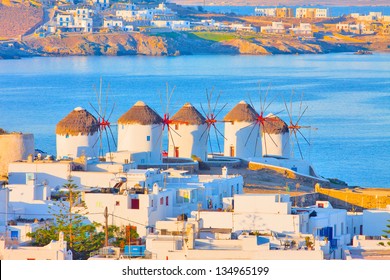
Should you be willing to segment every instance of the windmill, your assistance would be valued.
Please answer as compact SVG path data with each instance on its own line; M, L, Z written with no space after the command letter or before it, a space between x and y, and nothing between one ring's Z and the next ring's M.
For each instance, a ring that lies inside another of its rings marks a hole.
M201 109L204 114L206 126L200 137L199 141L208 141L210 146L210 150L213 155L213 150L211 140L211 130L213 128L216 139L219 153L222 153L221 147L220 145L219 136L226 140L226 138L221 131L217 128L217 123L222 121L218 121L217 118L219 115L227 105L229 103L225 103L217 112L217 108L221 93L219 93L213 106L212 107L213 90L210 91L210 93L206 89L207 105L207 112L201 102L200 105Z
M176 121L174 122L171 118L170 109L170 105L172 97L176 88L175 85L170 91L168 83L166 83L166 96L165 107L164 105L163 98L161 92L159 92L160 98L160 102L164 112L162 120L162 128L161 132L159 136L160 140L163 136L166 129L167 133L168 139L168 149L167 149L163 151L163 155L164 157L168 157L169 155L168 151L169 151L170 142L172 142L173 147L173 151L174 151L171 156L175 157L179 157L176 153L176 147L174 139L174 135L178 137L182 137L181 136L173 127L173 125L178 123L182 123L184 122Z
M293 106L292 104L293 102L294 90L291 95L290 104L290 110L287 105L286 100L284 100L285 107L289 117L289 122L288 126L289 132L289 136L291 144L291 148L292 156L294 156L294 142L295 142L297 146L302 160L303 160L303 155L299 141L299 138L302 138L310 147L311 143L310 142L304 135L301 131L302 129L317 130L317 128L314 128L310 126L305 125L301 125L300 122L301 120L308 108L308 106L302 107L303 105L303 93L302 93L299 107L299 111L295 121L293 119Z
M111 153L112 153L110 141L112 140L116 149L117 145L113 132L112 132L111 126L115 124L110 123L110 119L114 111L115 107L115 103L114 102L111 108L109 114L107 114L108 104L108 98L109 84L106 89L104 104L102 104L103 100L103 82L101 77L98 91L94 85L94 89L96 94L97 103L98 107L96 108L90 101L89 103L92 108L98 116L97 123L98 128L99 136L95 143L94 142L93 148L99 141L99 158L104 158L103 139L105 137L107 141L108 150L110 155L110 160L112 156Z
M278 112L274 114L265 114L276 98L274 98L267 104L267 99L269 91L270 85L268 88L264 96L263 95L260 89L260 83L259 85L259 110L255 112L255 117L247 127L251 129L246 139L245 143L245 147L253 147L253 152L251 156L256 156L260 153L258 145L259 138L261 138L261 147L262 145L261 154L263 157L270 156L277 156L283 157L283 152L278 151L283 146L280 142L280 138L278 134L284 132L283 127L281 130L280 125L281 125L280 120L281 119L276 116L284 110ZM256 108L255 107L250 96L248 96L252 108Z

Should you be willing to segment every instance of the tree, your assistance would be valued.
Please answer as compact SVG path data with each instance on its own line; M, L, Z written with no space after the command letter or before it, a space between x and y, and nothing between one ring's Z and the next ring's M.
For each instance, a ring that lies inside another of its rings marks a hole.
M81 200L78 193L74 191L79 187L69 178L67 183L62 186L67 190L64 195L65 200L60 200L51 207L49 211L54 216L54 223L48 225L44 228L38 230L27 235L33 238L33 245L44 246L48 244L53 240L58 240L58 236L60 232L64 232L64 238L72 252L75 259L86 259L89 255L89 253L103 247L105 236L103 232L97 232L98 223L86 224L86 219L83 215L87 214L87 208Z
M382 231L386 234L382 235L382 236L387 239L389 239L390 229L390 224L389 224L385 226L389 229L385 230ZM385 243L383 242L379 242L379 245L385 246ZM388 240L387 245L390 246L390 241L389 242ZM390 222L390 220L386 220L389 222Z

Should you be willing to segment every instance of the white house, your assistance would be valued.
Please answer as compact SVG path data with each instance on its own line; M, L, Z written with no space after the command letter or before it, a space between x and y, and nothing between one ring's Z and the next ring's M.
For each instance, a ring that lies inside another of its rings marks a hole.
M99 143L97 143L99 135L99 124L96 118L85 109L78 106L56 125L56 137L57 157L58 159L65 158L75 158L84 155L88 157L97 157L98 153Z
M153 233L156 227L156 222L162 220L184 214L190 217L190 213L198 209L216 209L222 206L222 200L226 197L232 196L232 193L242 193L243 181L241 176L228 176L227 173L224 177L216 176L194 176L166 177L164 180L156 181L151 188L131 187L126 189L122 192L117 193L95 192L86 192L84 196L86 204L90 213L103 213L104 208L108 206L108 211L111 216L110 223L118 226L131 225L137 227L137 231L140 236L145 236L150 233ZM104 219L103 215L94 215L86 215L92 221L102 223Z
M244 101L240 101L224 118L225 125L224 132L225 139L224 142L224 155L227 156L243 158L257 157L261 155L260 127L257 121L258 114L252 107Z
M175 31L190 30L191 26L189 21L181 20L152 20L151 22L151 26L154 26L160 28L169 28Z
M330 17L330 13L328 8L316 8L315 14L315 18L326 18Z
M87 7L84 7L83 6L79 7L66 9L66 12L71 14L76 18L84 18L82 19L90 18L92 17L94 12L93 11L91 8Z
M110 0L89 0L92 1L93 4L98 6L102 8L108 8L110 5Z
M256 16L271 17L275 17L276 15L276 8L260 8L256 7L255 10L255 14Z
M130 151L136 156L138 153L142 159L138 164L157 163L162 163L162 132L163 134L162 125L162 118L152 109L143 102L139 100L137 103L118 119L118 142L117 151Z
M282 22L272 22L272 25L270 26L262 26L261 28L261 32L264 33L272 33L281 34L285 33L285 28Z
M290 32L296 35L305 35L309 36L312 35L312 28L310 23L299 23L301 24L297 27L295 27L289 28Z
M74 18L72 14L70 13L64 13L62 14L58 14L56 18L57 20L57 26L64 27L72 27L74 24Z
M329 258L340 259L344 258L343 247L351 243L351 234L347 232L347 211L343 209L337 209L333 208L331 204L327 201L316 201L316 205L305 209L313 210L310 217L309 222L309 226L308 231L312 234L318 238L322 239L326 237L327 240L330 241L330 251L328 252Z
M14 245L11 246L7 245L5 240L0 240L0 253L2 260L72 260L73 256L71 251L67 249L67 243L64 239L63 233L59 233L59 241L52 241L47 245L43 247L22 246Z
M116 17L121 18L125 21L132 21L136 20L137 15L137 11L135 10L116 10Z
M74 26L81 29L82 32L88 32L88 33L93 31L93 19L91 18L86 18L78 17L74 19Z
M103 27L111 29L117 29L121 30L123 27L123 20L121 18L115 17L106 17L108 18L104 18Z
M153 15L155 19L159 18L160 19L173 19L177 13L167 7L165 3L160 3L157 7L152 10L153 11Z
M91 32L93 27L92 10L85 8L79 8L75 9L69 9L64 13L59 13L56 17L56 21L57 27L64 31Z
M191 158L193 154L198 157L203 161L207 161L207 146L208 142L206 129L207 127L204 116L193 106L189 103L186 103L180 110L173 115L171 119L172 123L172 131L170 132L168 156L173 157L180 157Z

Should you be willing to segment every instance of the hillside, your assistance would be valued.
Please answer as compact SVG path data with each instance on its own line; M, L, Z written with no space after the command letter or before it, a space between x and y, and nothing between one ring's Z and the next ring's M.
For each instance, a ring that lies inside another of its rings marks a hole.
M18 38L18 36L23 35L30 30L35 26L41 22L43 18L43 11L41 7L36 7L29 3L16 3L4 2L4 4L0 4L0 39Z
M242 54L257 55L321 53L355 51L362 46L351 44L345 44L339 41L333 43L315 39L303 40L298 38L257 34L246 35L233 33L213 32L173 32L150 35L136 33L76 34L57 36L49 36L45 38L41 38L34 36L29 36L21 43L14 43L12 47L7 48L0 46L0 57L7 58L29 56L55 56L78 55L135 55L166 56L204 54Z

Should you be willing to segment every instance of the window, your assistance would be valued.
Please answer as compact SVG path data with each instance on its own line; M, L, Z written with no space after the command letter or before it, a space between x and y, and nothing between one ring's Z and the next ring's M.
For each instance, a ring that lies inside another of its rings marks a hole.
M162 196L160 199L160 205L163 205L164 201L164 198Z
M116 201L115 205L118 206L120 206L120 201Z
M139 209L139 199L131 199L131 209Z
M151 137L148 135L146 138L147 141L150 141Z
M168 196L166 196L166 206L170 205L169 204Z
M175 124L175 130L179 130L179 124Z
M345 234L344 233L344 223L341 223L341 235Z

